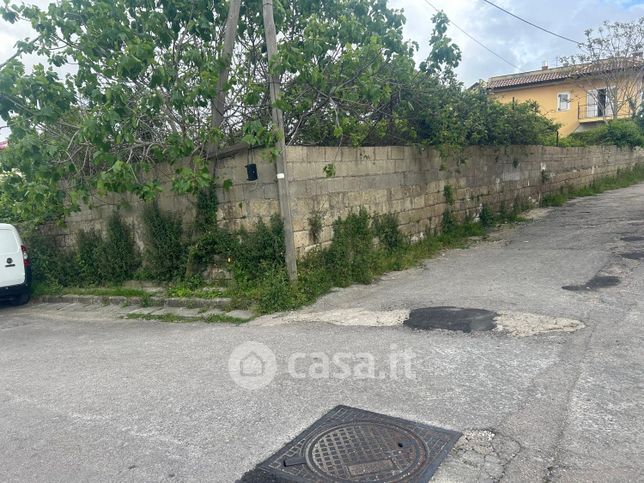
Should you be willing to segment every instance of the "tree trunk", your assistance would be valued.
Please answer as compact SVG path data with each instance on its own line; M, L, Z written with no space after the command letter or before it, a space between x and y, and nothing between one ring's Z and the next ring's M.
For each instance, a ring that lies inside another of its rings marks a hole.
M241 0L230 0L230 4L225 29L224 45L222 55L226 64L219 77L216 89L216 96L213 101L212 114L212 128L220 128L223 121L223 117L225 110L225 103L226 97L225 86L228 81L231 63L237 32L237 27L239 20Z

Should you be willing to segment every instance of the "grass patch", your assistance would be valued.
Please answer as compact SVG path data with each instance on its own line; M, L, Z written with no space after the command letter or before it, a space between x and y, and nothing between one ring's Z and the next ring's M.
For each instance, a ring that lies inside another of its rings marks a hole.
M47 295L83 295L107 297L114 296L132 298L148 298L154 295L142 289L122 287L64 287L43 283L35 283L32 290L32 295L36 297Z
M181 284L179 285L175 285L168 288L167 293L168 297L191 298L214 299L225 297L226 296L225 289L217 287L216 288L210 287L203 287L195 288Z
M158 294L149 292L143 289L122 287L63 287L38 283L34 285L33 292L33 296L54 295L84 295L108 297L113 296L132 298L148 299L153 296L163 296L163 294ZM207 287L193 288L183 285L176 285L167 289L167 297L186 298L219 299L226 296L225 289L214 289Z
M548 207L558 207L563 205L568 201L574 198L592 196L600 194L606 191L624 188L637 184L644 181L644 165L639 165L631 169L621 170L614 176L598 179L589 185L577 188L570 186L563 187L559 192L544 195L541 202L541 206Z
M541 201L541 207L559 207L564 205L570 198L563 192L559 193L552 193L544 195Z
M80 295L103 296L108 297L112 296L132 298L133 297L148 297L152 294L141 289L121 287L90 287L88 288L69 287L65 288L62 288L60 293L64 295Z
M215 323L230 323L239 325L248 322L248 320L233 317L223 314L213 314L206 316L184 316L173 314L159 314L157 315L151 314L131 313L126 315L126 319L137 320L141 320L158 321L176 323L198 322Z
M61 295L63 289L61 286L39 281L34 281L32 288L32 297L38 297L50 295Z

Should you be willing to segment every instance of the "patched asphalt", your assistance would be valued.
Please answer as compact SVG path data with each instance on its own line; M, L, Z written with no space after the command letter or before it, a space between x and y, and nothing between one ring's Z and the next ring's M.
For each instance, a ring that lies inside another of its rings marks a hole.
M488 310L453 307L426 307L412 310L408 319L404 321L404 325L411 328L422 330L434 330L439 329L444 330L461 331L467 333L474 331L489 331L496 327L495 319L499 314Z

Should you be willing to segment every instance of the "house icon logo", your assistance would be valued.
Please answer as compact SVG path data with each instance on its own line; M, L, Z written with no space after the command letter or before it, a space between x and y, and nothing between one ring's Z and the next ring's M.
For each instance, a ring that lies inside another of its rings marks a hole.
M275 355L269 347L262 343L250 341L237 346L231 353L228 363L229 373L234 382L241 387L250 390L254 390L269 385L275 376L277 371L277 367Z
M263 376L265 369L265 364L259 355L254 352L250 352L244 359L240 361L240 374L245 377L254 377Z

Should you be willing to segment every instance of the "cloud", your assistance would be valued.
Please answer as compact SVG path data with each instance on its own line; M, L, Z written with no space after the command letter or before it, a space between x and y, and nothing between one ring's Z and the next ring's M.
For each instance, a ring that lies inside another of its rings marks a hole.
M444 11L454 22L489 48L520 68L515 69L478 45L452 25L448 33L462 49L463 57L458 72L459 78L468 85L480 79L486 79L495 75L539 69L545 60L553 67L559 57L576 53L576 45L536 29L504 13L480 0L430 0L431 4ZM598 27L605 21L633 21L644 15L644 0L494 0L497 4L513 13L554 32L576 40L583 40L585 29ZM421 48L417 59L425 58L429 50L428 42L432 27L431 18L435 12L425 0L390 0L391 7L404 9L407 22L405 33L407 37L418 42Z
M18 40L22 40L28 37L33 38L37 35L28 23L22 21L12 24L0 19L0 63L12 56L15 52L15 45ZM23 2L26 4L36 5L44 9L52 1L48 0L32 0ZM29 64L35 62L35 56L31 56Z

